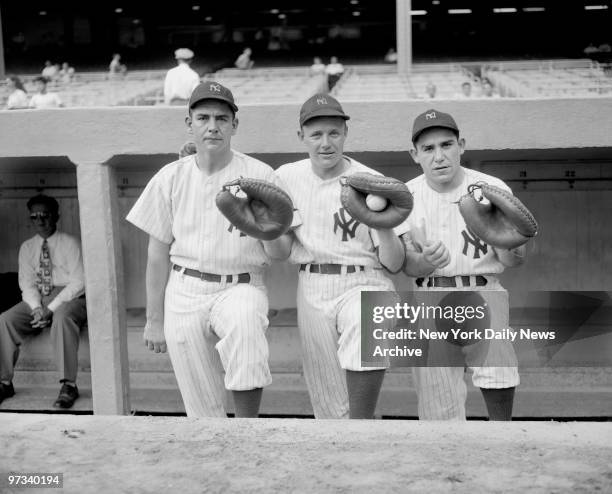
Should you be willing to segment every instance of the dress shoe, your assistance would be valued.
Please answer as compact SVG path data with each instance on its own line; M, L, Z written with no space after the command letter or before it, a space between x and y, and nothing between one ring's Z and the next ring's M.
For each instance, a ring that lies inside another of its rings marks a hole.
M61 389L57 399L54 403L55 407L67 409L72 407L75 401L79 396L78 389L76 385L69 385L64 382Z

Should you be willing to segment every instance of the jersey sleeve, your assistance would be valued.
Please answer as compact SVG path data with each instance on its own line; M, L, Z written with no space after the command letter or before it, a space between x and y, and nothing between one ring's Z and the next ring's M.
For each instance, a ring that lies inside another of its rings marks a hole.
M301 215L299 210L295 206L296 202L289 188L284 181L282 177L284 170L278 169L273 171L271 181L282 189L290 196L292 201L294 205L293 216L293 220L290 228L292 230L298 227L303 223Z
M162 170L155 175L150 181L128 214L126 219L137 227L158 240L166 244L171 244L174 238L172 231L173 221L172 206L171 202L172 176Z

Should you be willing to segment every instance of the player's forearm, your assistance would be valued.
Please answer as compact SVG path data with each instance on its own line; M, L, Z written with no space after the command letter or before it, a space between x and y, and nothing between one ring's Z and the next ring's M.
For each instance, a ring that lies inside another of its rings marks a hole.
M406 249L406 260L404 264L403 271L406 275L413 277L420 277L430 275L435 270L435 266L427 261L422 253L419 253Z
M390 273L396 273L400 271L404 263L405 255L405 251L404 244L392 229L379 229L377 232L379 240L379 246L378 255L379 261Z
M272 259L282 261L287 259L290 255L293 242L293 235L290 231L289 233L283 235L275 240L262 242L264 249L268 256Z
M149 244L146 272L146 317L148 322L163 326L164 312L164 302L165 290L170 272L169 245L156 241L152 244L151 240Z
M507 267L514 267L523 264L525 259L526 249L526 245L523 245L511 250L504 249L494 248L496 254L498 258L503 265Z

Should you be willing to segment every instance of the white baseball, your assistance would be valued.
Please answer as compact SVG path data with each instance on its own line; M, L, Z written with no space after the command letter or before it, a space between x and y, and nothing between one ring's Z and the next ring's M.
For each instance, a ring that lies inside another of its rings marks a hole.
M387 205L387 199L381 196L376 195L372 194L368 194L366 198L366 204L369 209L373 211L380 211L384 210Z

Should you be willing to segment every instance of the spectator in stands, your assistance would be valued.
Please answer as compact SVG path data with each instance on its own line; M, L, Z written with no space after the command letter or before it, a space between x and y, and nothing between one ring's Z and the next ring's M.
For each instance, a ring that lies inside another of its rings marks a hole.
M434 99L436 96L437 91L437 87L433 82L429 81L426 86L425 91L426 93L425 98L428 99Z
M194 52L187 48L180 48L175 51L175 58L177 61L177 66L169 70L166 75L164 85L164 100L167 105L181 106L186 105L193 90L200 82L200 76L190 66L194 56Z
M254 62L251 58L252 52L251 48L247 47L243 51L241 55L237 58L234 64L236 68L245 70L253 68Z
M325 74L326 66L322 62L321 58L319 57L314 57L313 62L313 63L310 68L310 75L313 76Z
M326 68L327 77L328 81L328 90L331 91L341 78L344 72L344 66L339 62L337 57L332 56L329 63Z
M75 69L66 62L64 62L59 72L59 79L62 83L67 84L71 83L74 79L75 73Z
M117 53L114 53L111 61L109 65L109 78L114 79L121 75L122 77L127 73L127 69L126 65L121 63L121 55Z
M34 79L35 86L36 84L37 93L32 96L29 103L30 108L42 109L62 107L64 105L56 92L47 92L47 85L48 81L44 76L39 76Z
M19 285L22 292L22 301L0 314L0 402L15 394L12 382L20 345L26 335L36 335L49 326L61 379L62 386L54 407L70 408L79 395L76 383L78 364L79 333L86 320L86 310L84 276L80 245L77 238L57 230L57 223L59 219L59 204L54 198L44 195L38 195L28 200L29 217L37 235L22 243L18 254L19 271Z
M26 91L19 77L15 75L8 75L6 82L10 93L7 100L6 105L6 110L28 108L28 100L27 96Z
M45 65L42 71L41 75L47 79L49 81L51 81L55 79L58 75L58 67L51 62L50 60L46 60Z
M462 83L461 88L461 92L456 94L455 95L455 99L468 99L472 97L472 86L470 82L466 81Z
M494 92L494 90L493 86L489 80L488 79L484 79L482 83L482 97L489 98L498 98L501 96L500 95Z
M599 52L599 48L595 46L593 42L590 42L588 46L583 50L584 54L590 57L590 56Z
M394 48L390 48L386 54L383 60L387 63L397 63L398 57L396 52Z

